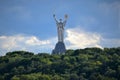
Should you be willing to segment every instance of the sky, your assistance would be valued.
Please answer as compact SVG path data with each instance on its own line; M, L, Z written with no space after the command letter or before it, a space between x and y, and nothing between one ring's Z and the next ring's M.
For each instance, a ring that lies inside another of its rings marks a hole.
M67 49L81 49L89 47L97 47L102 48L109 47L107 48L116 47L120 47L120 1L118 0L0 0L0 55L4 55L8 52L20 50L31 51L29 52L40 53L44 52L47 53L51 53L55 46L58 40L57 39L57 29L56 24L53 17L53 14L55 14L58 21L59 21L60 17L63 21L64 19L64 15L67 14L68 16L67 22L65 26L64 37L64 42L66 46Z

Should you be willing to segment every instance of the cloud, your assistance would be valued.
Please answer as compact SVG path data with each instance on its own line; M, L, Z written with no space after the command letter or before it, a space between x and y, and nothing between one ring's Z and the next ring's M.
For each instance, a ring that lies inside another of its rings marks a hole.
M88 32L81 29L77 27L75 28L67 29L66 32L67 35L65 39L65 44L66 42L67 49L76 49L90 47L96 47L100 48L109 47L107 48L116 47L120 47L120 38L107 38L100 35L102 34L98 33Z
M65 40L68 45L67 49L68 48L75 48L73 49L80 48L93 47L97 47L101 48L103 47L99 45L101 44L99 44L101 40L101 36L100 35L96 33L86 32L82 30L81 30L78 28L73 28L75 29L70 29L66 30L67 36L65 39Z
M57 43L57 37L49 38L51 39L42 40L40 39L36 36L24 35L20 35L21 34L17 35L5 36L0 36L0 55L6 55L4 54L11 51L22 50L28 51L36 53L42 52L46 52L51 53L54 48L56 43ZM89 47L97 47L101 48L108 47L120 47L120 39L105 38L98 33L96 33L85 31L81 29L78 27L74 28L66 29L65 34L66 32L65 42L66 48L69 49L77 49Z
M49 40L41 41L38 39L36 38L38 37L32 36L33 37L29 37L28 41L27 39L25 43L29 45L43 45L50 44L50 41Z
M40 52L44 52L48 51L48 50L53 48L53 46L54 44L55 46L54 41L56 41L56 38L54 38L47 40L41 40L36 37L37 36L33 36L19 35L15 35L11 36L0 36L0 46L1 52L0 50L0 55L3 55L7 52L17 50L22 50L31 51L36 53Z

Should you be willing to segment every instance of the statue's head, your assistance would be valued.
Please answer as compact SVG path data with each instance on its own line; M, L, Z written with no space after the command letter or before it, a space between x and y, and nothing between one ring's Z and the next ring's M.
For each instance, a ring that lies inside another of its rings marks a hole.
M59 19L61 23L62 20L63 19Z

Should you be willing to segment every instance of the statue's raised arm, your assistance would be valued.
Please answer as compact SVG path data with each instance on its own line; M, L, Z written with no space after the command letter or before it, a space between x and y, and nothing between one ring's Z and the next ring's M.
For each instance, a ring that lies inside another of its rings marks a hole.
M66 13L64 17L66 19L63 21L63 25L64 27L67 21L68 15Z
M55 18L56 23L58 23L57 18L56 20L55 14L53 14L54 20Z

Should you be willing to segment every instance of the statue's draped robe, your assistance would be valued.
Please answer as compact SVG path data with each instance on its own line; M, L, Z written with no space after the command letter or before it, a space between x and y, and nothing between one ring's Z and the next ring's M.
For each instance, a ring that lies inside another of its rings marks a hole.
M63 42L64 38L64 28L66 21L62 22L56 22L57 26L58 38L58 42Z

